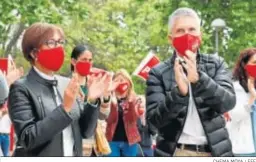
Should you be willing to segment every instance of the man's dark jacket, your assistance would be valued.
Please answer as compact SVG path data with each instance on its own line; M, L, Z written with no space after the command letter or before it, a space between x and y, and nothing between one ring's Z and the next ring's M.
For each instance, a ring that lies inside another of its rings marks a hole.
M231 76L223 59L217 56L197 54L197 67L199 75L199 80L196 84L191 84L194 101L208 141L212 156L233 156L232 147L222 114L232 109L236 103L236 99L231 78ZM187 115L189 100L189 95L185 96L181 96L178 89L175 79L174 70L174 65L176 54L174 54L171 59L157 65L150 71L148 80L147 81L146 100L147 106L147 120L157 128L159 133L157 140L157 144L155 152L155 156L173 156L175 152L178 141L183 130Z
M88 104L84 105L82 102L76 101L74 104L70 113L65 112L63 105L57 105L53 86L57 86L59 98L62 99L61 93L64 94L64 89L59 90L58 86L63 83L57 83L56 80L48 80L44 79L32 68L27 76L15 82L10 88L9 101L9 111L10 117L13 123L18 140L16 144L16 148L14 152L14 156L64 156L63 149L63 140L62 131L71 124L74 141L74 146L73 148L74 156L82 156L82 138L88 138L94 134L96 126L99 113L99 108L96 106ZM62 82L62 79L57 81Z

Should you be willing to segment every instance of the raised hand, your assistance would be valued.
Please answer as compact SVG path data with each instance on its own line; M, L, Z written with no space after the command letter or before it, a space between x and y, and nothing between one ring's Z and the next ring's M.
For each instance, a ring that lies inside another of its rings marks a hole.
M90 101L94 101L102 96L103 96L105 89L105 80L107 79L107 75L104 75L103 78L101 74L97 76L91 75L93 76L90 76L88 83L88 98L86 98Z
M143 117L141 116L145 115L145 102L144 104L141 97L138 97L136 101L135 108L135 109L137 116ZM142 122L144 122L143 120Z
M186 69L187 73L187 78L190 83L196 83L199 79L199 75L197 69L196 56L197 55L192 52L188 50L186 52L187 57L183 57L184 61L185 59L186 64L183 64L183 67Z
M188 81L183 70L182 65L180 65L179 60L180 59L176 58L174 66L175 79L178 86L179 91L181 95L186 96L188 93Z
M226 122L230 122L231 121L231 117L229 113L227 112L223 114L224 118Z
M15 63L12 61L11 60L10 67L8 68L8 72L9 73L5 74L6 78L7 81L9 86L24 75L24 72L23 67L17 68L16 67Z
M66 112L70 112L72 109L72 107L80 91L80 88L78 76L77 74L74 74L69 83L67 87L64 92L63 105Z
M106 79L103 81L105 86L104 89L103 97L106 98L110 96L111 94L112 88L117 88L115 87L117 86L113 87L113 86L112 82L113 83L112 79L113 77L113 73L111 72L110 74L109 72L104 75L106 75Z
M113 80L111 86L110 87L110 91L113 91L114 93L114 91L118 86L120 83L120 81L118 80Z

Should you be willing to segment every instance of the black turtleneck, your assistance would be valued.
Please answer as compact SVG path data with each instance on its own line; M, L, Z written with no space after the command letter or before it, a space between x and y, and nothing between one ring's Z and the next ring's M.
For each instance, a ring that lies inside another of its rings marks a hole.
M124 126L123 115L123 109L121 105L122 105L121 103L126 99L119 99L118 102L118 121L117 126L115 131L114 136L112 141L119 142L125 142L129 141L127 139L125 128Z

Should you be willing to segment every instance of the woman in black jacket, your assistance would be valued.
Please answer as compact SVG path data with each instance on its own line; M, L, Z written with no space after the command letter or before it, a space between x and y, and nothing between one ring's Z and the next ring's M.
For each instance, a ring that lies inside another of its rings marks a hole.
M10 88L9 103L9 112L18 138L15 151L13 156L82 156L82 137L91 137L94 127L92 127L93 123L97 122L98 116L98 105L88 103L84 104L78 100L80 89L77 75L74 75L65 89L63 95L60 92L59 85L62 81L53 74L60 69L64 61L64 51L63 47L65 42L64 34L62 29L54 25L45 23L35 23L25 31L22 42L22 48L25 59L31 63L31 69L25 77L15 82ZM87 114L90 115L94 114L90 121L86 120ZM91 93L93 97L97 98L96 94ZM85 110L92 112L84 114Z

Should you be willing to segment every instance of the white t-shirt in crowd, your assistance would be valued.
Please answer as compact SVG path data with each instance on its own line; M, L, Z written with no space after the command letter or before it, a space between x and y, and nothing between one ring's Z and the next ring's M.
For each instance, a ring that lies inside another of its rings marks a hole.
M11 121L8 114L6 114L1 117L0 118L0 133L5 133L9 134L10 132L12 122Z

